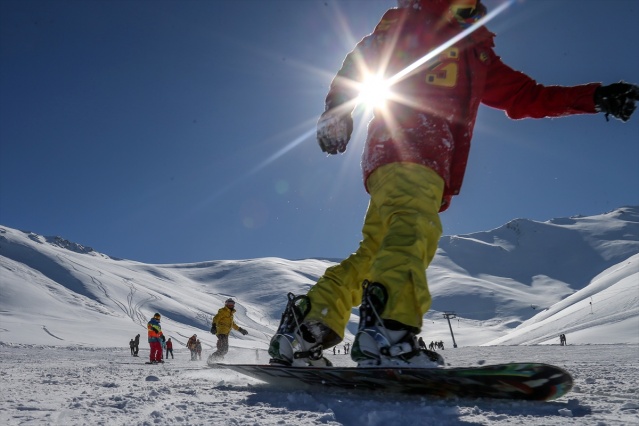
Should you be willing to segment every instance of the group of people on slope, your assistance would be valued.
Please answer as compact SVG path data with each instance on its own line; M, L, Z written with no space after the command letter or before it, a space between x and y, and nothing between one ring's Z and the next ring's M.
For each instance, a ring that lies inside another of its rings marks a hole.
M224 307L220 308L218 312L213 318L211 328L211 333L217 337L217 350L209 358L209 362L218 362L227 354L229 349L228 338L231 330L235 330L244 335L249 334L246 330L236 324L234 320L235 308L235 301L229 298L225 302ZM166 340L160 324L161 320L161 314L155 313L153 317L147 324L148 338L150 349L150 363L163 363L163 349L166 348L166 358L170 354L173 359L173 347L171 339ZM191 353L191 360L201 360L202 352L202 344L195 334L188 339L187 346ZM133 346L135 342L133 338L130 343L132 355L137 356L137 344L135 351ZM139 334L136 338L139 345Z

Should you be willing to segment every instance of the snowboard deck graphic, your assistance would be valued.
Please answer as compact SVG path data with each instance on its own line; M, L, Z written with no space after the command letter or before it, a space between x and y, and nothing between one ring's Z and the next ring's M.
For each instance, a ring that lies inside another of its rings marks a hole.
M418 394L444 398L488 398L545 401L558 398L569 392L573 384L572 377L567 371L555 366L537 363L512 363L475 367L423 369L398 367L394 368L324 367L294 367L274 365L239 364L225 364L219 363L219 367L230 369L274 385L296 387L309 385L316 389L320 387L333 387L352 390L372 390L388 392Z

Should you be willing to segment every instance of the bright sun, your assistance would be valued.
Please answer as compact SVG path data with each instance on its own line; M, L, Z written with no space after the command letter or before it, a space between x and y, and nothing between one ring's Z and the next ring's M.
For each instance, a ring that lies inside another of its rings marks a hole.
M359 101L370 108L380 108L385 106L386 101L391 94L390 87L387 81L377 75L370 75L364 79L364 80L360 86Z

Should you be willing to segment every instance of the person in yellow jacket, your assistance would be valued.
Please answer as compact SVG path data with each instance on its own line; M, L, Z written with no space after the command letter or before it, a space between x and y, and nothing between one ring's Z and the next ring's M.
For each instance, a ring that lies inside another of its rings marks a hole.
M211 333L217 336L217 350L209 357L209 361L217 362L223 358L227 353L229 348L228 337L232 329L237 331L244 335L249 334L246 330L240 327L234 322L235 301L230 298L225 301L225 306L219 309L218 313L214 317L212 322Z

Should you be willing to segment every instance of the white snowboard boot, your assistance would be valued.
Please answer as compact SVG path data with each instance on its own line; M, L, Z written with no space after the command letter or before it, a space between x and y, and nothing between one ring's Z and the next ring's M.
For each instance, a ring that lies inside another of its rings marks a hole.
M360 320L358 332L355 339L351 353L352 360L358 363L358 367L399 367L434 368L444 365L444 360L438 353L424 349L419 348L416 338L416 334L413 328L392 320L382 320L381 316L388 299L388 295L384 286L378 283L363 282L364 289L362 301L360 308Z

